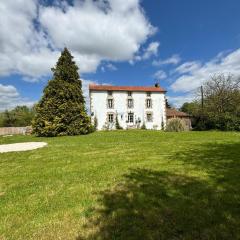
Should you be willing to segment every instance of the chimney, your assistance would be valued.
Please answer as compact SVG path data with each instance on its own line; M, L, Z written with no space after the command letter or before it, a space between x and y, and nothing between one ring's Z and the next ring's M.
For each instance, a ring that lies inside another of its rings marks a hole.
M159 88L159 83L157 81L155 84L156 89L157 88Z

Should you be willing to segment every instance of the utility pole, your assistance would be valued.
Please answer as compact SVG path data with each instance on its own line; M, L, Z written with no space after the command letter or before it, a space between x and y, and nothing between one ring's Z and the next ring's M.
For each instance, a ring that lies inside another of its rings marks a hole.
M201 88L201 101L202 113L203 113L204 102L203 93L203 86L201 86L200 90Z

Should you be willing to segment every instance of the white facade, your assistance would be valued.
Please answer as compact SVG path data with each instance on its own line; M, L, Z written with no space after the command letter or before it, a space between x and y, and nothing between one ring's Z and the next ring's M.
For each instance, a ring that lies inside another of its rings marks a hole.
M136 90L129 91L132 89L130 87L127 91L121 90L113 90L110 88L99 89L89 86L90 96L90 110L92 122L94 122L94 119L96 116L98 124L97 127L98 130L111 129L116 129L116 119L117 117L120 126L124 129L128 129L141 128L142 125L145 124L146 128L149 129L161 130L166 124L166 118L165 91L144 91L142 87L141 90L142 91ZM147 90L151 89L156 90L153 88L146 88Z

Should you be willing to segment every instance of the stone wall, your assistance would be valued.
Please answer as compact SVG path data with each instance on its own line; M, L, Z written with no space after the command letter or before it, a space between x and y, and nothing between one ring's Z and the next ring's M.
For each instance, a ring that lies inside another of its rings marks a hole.
M31 134L32 130L31 126L26 126L28 127L6 127L0 128L0 136L3 135L10 135L23 134L21 135Z

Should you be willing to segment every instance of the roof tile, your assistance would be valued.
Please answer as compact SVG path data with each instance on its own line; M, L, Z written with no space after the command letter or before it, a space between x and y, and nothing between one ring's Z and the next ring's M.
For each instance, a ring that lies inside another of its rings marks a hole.
M156 87L148 86L147 87L141 86L121 86L103 85L96 85L90 84L89 86L89 90L100 91L131 91L148 92L160 92L164 93L167 91L162 88L160 87Z

